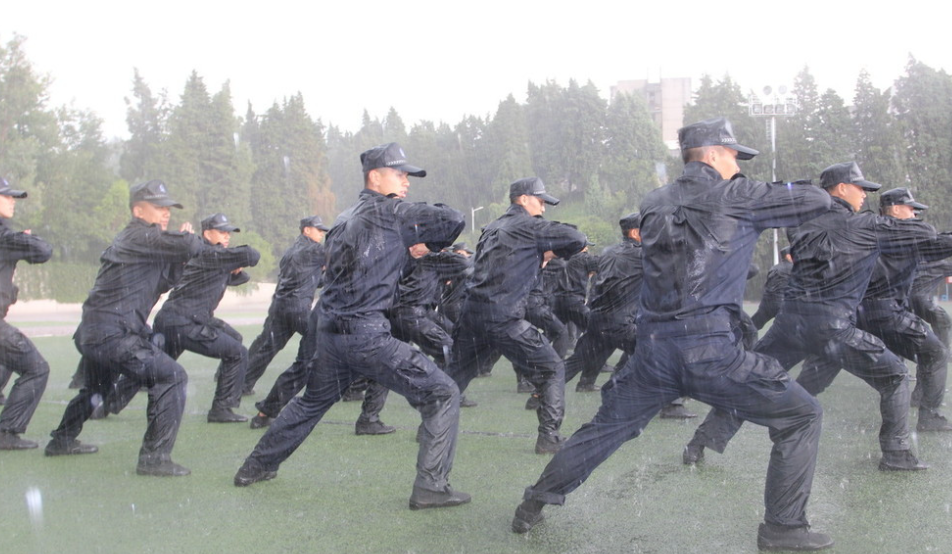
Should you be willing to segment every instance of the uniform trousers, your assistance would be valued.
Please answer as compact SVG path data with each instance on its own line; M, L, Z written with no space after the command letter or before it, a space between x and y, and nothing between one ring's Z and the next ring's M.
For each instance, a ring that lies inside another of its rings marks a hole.
M905 366L900 358L886 348L880 339L855 327L852 321L823 314L802 315L781 313L767 333L756 345L755 351L775 358L786 371L813 354L818 359L805 363L797 381L806 391L815 396L829 386L841 368L865 381L880 393L880 409L883 419L879 434L880 447L884 451L909 450L908 413L909 401ZM744 417L728 408L711 410L696 432L693 441L721 453L742 424Z
M946 310L939 305L932 296L923 296L919 295L910 297L910 306L913 312L928 323L946 348L950 348L950 334L952 334L952 319Z
M907 359L917 362L917 378L916 387L920 392L919 406L936 413L943 401L947 377L948 350L934 332L930 330L924 321L911 312L904 309L894 300L885 301L863 301L858 312L857 326L881 339L889 350Z
M185 321L178 317L164 318L157 315L154 325L155 332L164 335L164 350L171 358L176 359L186 350L205 356L221 360L217 370L217 384L211 410L233 408L239 406L248 360L248 352L242 343L242 336L228 324L217 318L199 321Z
M140 463L157 463L169 459L181 421L186 399L187 375L183 367L150 341L149 337L132 333L124 329L104 326L81 326L75 337L78 350L88 361L81 366L85 373L83 387L67 406L60 424L51 434L54 440L68 443L76 439L96 406L110 393L110 389L121 375L137 385L148 389L147 419L148 424L139 455Z
M295 360L286 370L279 375L265 399L254 404L258 411L268 417L275 418L292 399L305 388L308 380L309 369L316 354L318 343L318 311L313 309L309 317L308 330L302 337ZM362 409L357 422L364 423L377 422L386 402L389 390L375 382L360 376L352 386L359 386L366 390L362 403Z
M767 427L773 444L767 472L765 492L765 521L776 525L797 526L807 524L805 509L811 489L821 428L822 410L816 399L795 383L774 359L743 350L725 322L721 329L700 320L696 329L686 329L692 322L679 321L675 324L640 324L636 353L602 390L602 405L593 420L580 428L548 464L537 483L526 490L524 499L562 505L566 495L581 485L595 469L625 442L637 437L663 406L682 396L689 396L707 404L734 412L743 418Z
M272 302L261 332L251 345L248 351L248 365L244 379L243 392L250 393L273 359L286 345L292 336L297 333L302 337L307 333L308 319L311 310L310 303L292 298L287 299L276 299Z
M498 358L497 352L506 357L535 388L540 401L537 411L539 434L554 435L560 430L564 414L564 363L547 340L540 334L539 330L524 319L512 319L501 322L488 321L482 317L478 309L468 309L473 305L468 303L453 337L454 343L448 373L456 382L461 392L465 392L471 380L479 374L487 373Z
M594 384L602 368L616 349L622 350L630 356L634 352L637 342L637 328L631 318L626 316L619 317L593 312L589 320L588 330L579 338L574 353L565 361L565 379L566 383L570 382L575 376L581 373L579 385L590 385Z
M6 371L19 375L9 392L0 416L0 432L20 434L25 432L45 390L49 374L49 365L28 338L15 327L0 318L0 365Z
M362 375L402 395L421 413L423 422L419 435L420 439L415 486L428 490L441 491L446 488L454 457L458 429L460 392L455 383L421 352L391 335L387 320L361 320L360 322L322 321L316 333L316 355L309 367L307 384L303 395L292 400L265 433L245 463L272 472L299 447L328 410L338 401L348 386Z

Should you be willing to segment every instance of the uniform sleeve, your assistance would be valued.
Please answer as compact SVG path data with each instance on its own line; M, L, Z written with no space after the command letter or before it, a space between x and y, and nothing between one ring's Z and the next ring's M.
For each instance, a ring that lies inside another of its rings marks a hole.
M395 208L401 224L401 234L406 248L416 244L424 243L432 251L437 252L453 244L466 225L462 213L443 204L437 204L430 206L424 203L399 202Z
M241 271L236 274L230 274L228 279L227 286L238 286L246 283L250 281L250 276L246 271Z
M141 258L147 258L169 262L185 262L203 251L205 242L199 237L191 233L161 231L157 226L143 227L141 233L129 237L129 240L123 241L122 248L125 252Z
M813 185L793 183L769 184L743 180L749 187L743 188L743 199L751 211L753 222L759 229L795 227L829 210L832 199L827 192Z
M439 252L436 267L438 276L441 280L452 279L466 271L469 266L468 259L458 254L450 252Z
M536 233L537 244L540 252L552 251L560 258L568 259L581 251L587 243L587 236L570 225L552 221L536 219L538 226Z
M33 235L20 232L16 232L6 229L0 236L0 256L10 261L15 261L24 260L31 264L38 263L43 263L49 260L52 255L52 247L44 240Z
M937 234L932 226L920 220L914 219L901 220L889 217L876 216L877 236L881 251L888 254L913 255L926 262L938 260L952 256L952 236L944 234Z
M256 266L260 258L259 252L250 246L241 246L230 248L213 247L209 246L195 261L201 268L208 269L226 271L232 271L239 268Z

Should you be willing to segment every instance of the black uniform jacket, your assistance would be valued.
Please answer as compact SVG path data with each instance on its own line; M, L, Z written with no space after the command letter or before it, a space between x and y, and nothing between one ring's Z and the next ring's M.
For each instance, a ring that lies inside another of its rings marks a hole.
M52 257L52 247L42 239L26 233L16 232L8 227L5 220L0 219L0 318L5 317L10 306L16 302L19 289L13 284L13 276L17 262L23 260L31 263L44 263Z
M410 257L408 248L414 244L425 243L431 251L437 251L451 245L465 226L462 213L442 204L413 203L385 196L365 188L360 194L357 203L341 214L328 234L325 242L326 264L324 289L318 307L322 321L384 318L394 302L397 284Z
M939 242L920 248L908 249L898 253L884 253L878 258L864 296L862 300L895 300L899 305L907 308L912 285L921 262L933 262L952 256L952 240L941 240L948 235L940 235ZM934 230L929 224L923 223L924 227ZM941 247L944 241L945 248Z
M564 269L557 279L556 286L556 294L562 296L578 297L584 301L588 291L588 286L590 274L598 272L598 258L592 255L587 252L583 252L573 257L565 263Z
M935 293L937 288L947 276L952 276L952 258L943 260L924 263L919 265L911 289L911 296L931 298Z
M826 214L788 232L794 264L781 310L805 314L824 313L843 319L854 319L854 313L866 291L875 265L880 254L907 256L931 256L949 248L949 237L941 238L930 225L915 219L904 220L876 215L871 212L856 213L846 201L833 197L833 204Z
M561 258L569 258L582 250L587 242L586 236L572 226L531 216L525 209L512 203L502 216L485 227L477 244L473 275L468 284L467 309L478 309L483 311L489 321L504 321L524 318L526 299L540 275L544 252L552 251Z
M633 318L637 312L642 288L643 274L642 248L640 242L627 237L619 244L606 248L598 258L598 270L591 292L589 306L593 313L604 314L614 314Z
M314 241L303 235L299 235L293 244L285 252L279 264L279 275L274 295L276 299L290 299L303 301L309 305L313 300L317 288L321 286L325 257L323 244Z
M739 174L730 180L723 180L714 168L701 162L689 162L676 182L650 192L641 205L641 227L645 273L639 321L657 322L682 320L722 311L720 323L730 329L730 322L738 319L750 260L759 234L766 228L796 226L829 210L830 195L815 186L796 184L769 184L751 180Z
M455 252L439 252L429 253L410 262L412 267L409 274L399 282L397 304L401 306L417 306L429 308L433 308L439 303L441 294L441 284L449 280L461 277L469 266L467 259Z
M77 334L82 342L97 342L105 337L83 336L93 333L92 327L104 327L126 330L136 334L145 334L149 332L147 318L162 291L173 281L179 269L171 266L183 264L203 249L204 241L192 233L162 231L160 227L134 217L131 222L121 231L101 256L101 267L87 299L84 303L82 320Z
M250 278L246 272L231 273L239 268L256 266L260 258L259 252L250 246L240 246L229 248L204 242L205 247L199 254L188 261L181 278L169 294L169 298L161 308L167 323L176 324L176 318L185 322L204 321L211 319L228 286L234 286L246 283Z

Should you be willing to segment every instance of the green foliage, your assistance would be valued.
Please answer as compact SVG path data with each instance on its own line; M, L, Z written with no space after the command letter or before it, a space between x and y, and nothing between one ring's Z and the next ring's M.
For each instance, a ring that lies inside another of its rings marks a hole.
M643 98L622 93L616 95L608 109L606 121L606 134L605 157L601 165L600 180L605 186L605 192L622 198L611 198L612 202L636 206L647 192L663 184L658 170L669 158L659 130L654 123ZM593 191L589 190L585 195L590 196Z
M248 245L258 250L261 256L258 265L244 269L251 276L252 282L269 281L274 281L277 276L277 272L278 268L277 263L278 258L271 252L271 245L266 239L256 232L243 229L242 232L232 235L232 240L234 245ZM245 285L234 289L241 293L249 293L254 291L254 285Z
M952 179L952 78L944 71L938 71L923 64L910 57L906 70L906 75L896 81L893 105L902 128L906 153L906 166L910 185L919 191L920 199L930 206L928 217L933 223L944 229L952 228L952 199L948 193L948 187Z
M243 143L250 145L255 170L252 177L253 200L250 204L255 230L270 244L269 251L275 255L280 255L284 248L297 234L299 219L312 215L320 215L329 221L335 213L335 195L331 190L327 164L327 150L322 123L313 121L305 109L303 97L299 94L284 100L282 105L274 104L260 120L250 112L243 131L246 139Z
M365 149L390 141L401 142L413 163L428 169L426 179L411 179L410 201L443 202L460 210L468 219L463 239L474 242L473 217L477 228L498 217L508 206L508 183L535 174L564 202L548 216L577 224L601 245L616 242L618 217L636 209L646 193L681 173L682 162L669 154L641 95L616 94L608 104L593 83L528 82L524 102L511 95L500 101L494 114L464 116L457 122L420 121L409 125L392 106L382 118L365 111L356 133L311 117L300 92L277 102L260 115L248 104L242 119L235 115L229 83L211 93L200 75L192 71L177 99L152 91L143 75L135 69L126 103L130 138L119 145L104 142L99 118L80 109L48 106L49 77L38 75L24 53L22 36L0 45L0 173L31 196L17 207L15 228L30 229L53 244L59 264L86 263L93 267L100 252L128 220L128 186L147 179L162 178L187 209L173 212L173 228L186 219L194 224L211 213L223 212L247 231L243 236L263 252L262 266L251 271L256 280L272 276L276 259L296 235L299 218L317 213L329 222L356 198L363 185L359 156ZM856 159L869 179L891 186L908 186L931 207L926 216L941 229L952 228L952 198L945 190L952 179L952 77L911 57L905 71L891 90L879 91L861 71L850 106L832 90L822 91L807 67L795 75L793 92L799 106L796 116L776 118L776 152L771 151L769 118L754 118L747 113L751 95L728 75L716 80L705 74L685 115L686 122L724 116L731 120L737 138L763 154L741 165L745 175L763 180L777 179L818 178L821 169L834 162ZM36 276L27 291L55 290L57 295L71 296L69 284L46 284L46 269L29 268ZM772 262L772 241L768 234L759 243L755 259L764 271ZM748 290L757 291L759 280L753 280Z
M23 263L18 264L15 280L15 284L20 288L19 300L24 301L42 299L50 299L60 303L79 303L85 300L93 284L98 270L98 266L86 263L66 262L55 258L47 263L34 265Z

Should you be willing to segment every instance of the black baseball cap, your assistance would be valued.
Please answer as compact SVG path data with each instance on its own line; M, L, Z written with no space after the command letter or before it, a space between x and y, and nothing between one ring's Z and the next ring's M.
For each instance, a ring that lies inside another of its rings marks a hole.
M742 160L749 160L758 155L759 151L739 144L733 134L731 123L724 117L697 122L679 129L678 136L680 147L682 151L692 148L696 148L704 146L723 146L738 151L737 159Z
M16 198L26 198L28 195L26 191L18 190L12 188L9 183L4 177L0 177L0 195L13 197Z
M402 148L399 144L393 142L387 144L376 146L364 152L360 156L363 170L365 173L378 168L387 167L406 172L411 176L420 177L425 177L427 172L423 169L407 163L406 155Z
M880 195L880 208L888 206L901 205L909 206L915 209L920 210L928 209L928 206L920 203L915 200L911 192L907 188L901 187L888 190Z
M130 205L135 203L144 201L160 207L174 207L182 209L182 205L174 200L170 197L164 182L160 180L152 180L134 185L130 190Z
M873 192L879 190L882 185L865 180L859 166L854 162L844 162L832 165L823 170L820 177L820 187L824 189L828 189L842 183L854 184L869 192Z
M640 213L634 212L623 217L618 221L622 231L626 231L634 229L640 229Z
M300 228L303 232L304 227L313 227L325 232L327 232L331 229L324 225L321 216L315 215L304 218L300 220Z
M546 193L545 187L543 181L537 177L530 177L515 181L510 184L509 198L513 199L519 196L526 195L530 195L539 197L547 204L553 205L558 205L560 200Z
M225 215L220 212L206 218L201 221L201 229L204 231L209 230L213 230L225 232L240 232L240 229L230 224L230 223Z

